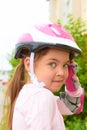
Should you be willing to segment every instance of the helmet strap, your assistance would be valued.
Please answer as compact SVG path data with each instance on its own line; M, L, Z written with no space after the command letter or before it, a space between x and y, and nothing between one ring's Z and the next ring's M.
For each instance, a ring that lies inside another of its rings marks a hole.
M30 59L30 71L33 75L34 73L34 57L35 53L33 52L31 52Z
M45 85L45 83L43 82L39 82L36 75L35 76L34 69L34 57L35 53L33 52L31 52L30 59L30 70L29 74L31 79L31 82L36 86L40 87L44 87Z

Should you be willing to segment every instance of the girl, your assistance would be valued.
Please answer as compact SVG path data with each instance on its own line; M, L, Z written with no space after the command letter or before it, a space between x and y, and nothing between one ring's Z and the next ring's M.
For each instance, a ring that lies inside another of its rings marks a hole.
M16 44L15 53L15 57L16 59L21 58L20 63L17 67L15 71L14 75L9 85L9 89L8 90L10 97L10 111L8 125L6 130L65 130L64 122L63 119L62 115L70 115L75 113L78 114L83 110L84 92L83 88L81 88L79 81L76 75L77 71L77 65L73 60L73 58L78 55L77 54L81 53L81 49L79 48L70 34L62 27L56 24L52 23L49 24L35 25L30 32L30 33L25 34L20 38L18 43ZM56 96L52 93L57 92L61 89L64 84L65 84L65 92L60 93L60 96ZM27 76L26 74L27 71Z

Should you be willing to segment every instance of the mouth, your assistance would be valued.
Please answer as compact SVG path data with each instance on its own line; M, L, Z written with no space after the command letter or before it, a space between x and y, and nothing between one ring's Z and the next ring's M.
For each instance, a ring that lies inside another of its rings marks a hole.
M57 83L63 83L63 80L55 80L52 82Z

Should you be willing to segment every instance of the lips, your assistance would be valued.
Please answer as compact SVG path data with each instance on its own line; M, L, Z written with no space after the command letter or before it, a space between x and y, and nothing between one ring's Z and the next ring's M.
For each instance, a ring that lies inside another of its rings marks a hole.
M63 82L63 80L55 80L52 82L59 83Z

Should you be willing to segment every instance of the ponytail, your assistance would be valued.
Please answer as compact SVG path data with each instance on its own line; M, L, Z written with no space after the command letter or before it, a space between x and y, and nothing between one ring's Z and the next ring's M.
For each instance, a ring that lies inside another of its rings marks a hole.
M26 82L25 73L24 65L25 64L21 63L16 67L13 77L9 83L7 93L6 91L6 96L10 98L10 107L8 111L9 111L9 116L7 111L8 118L8 120L7 129L5 130L12 130L12 124L13 112L16 99L19 93L23 86Z
M24 65L25 64L21 63L16 67L12 80L9 82L7 94L8 92L11 100L11 104L12 104L19 93L22 87L25 83L26 82L25 79L25 72Z

